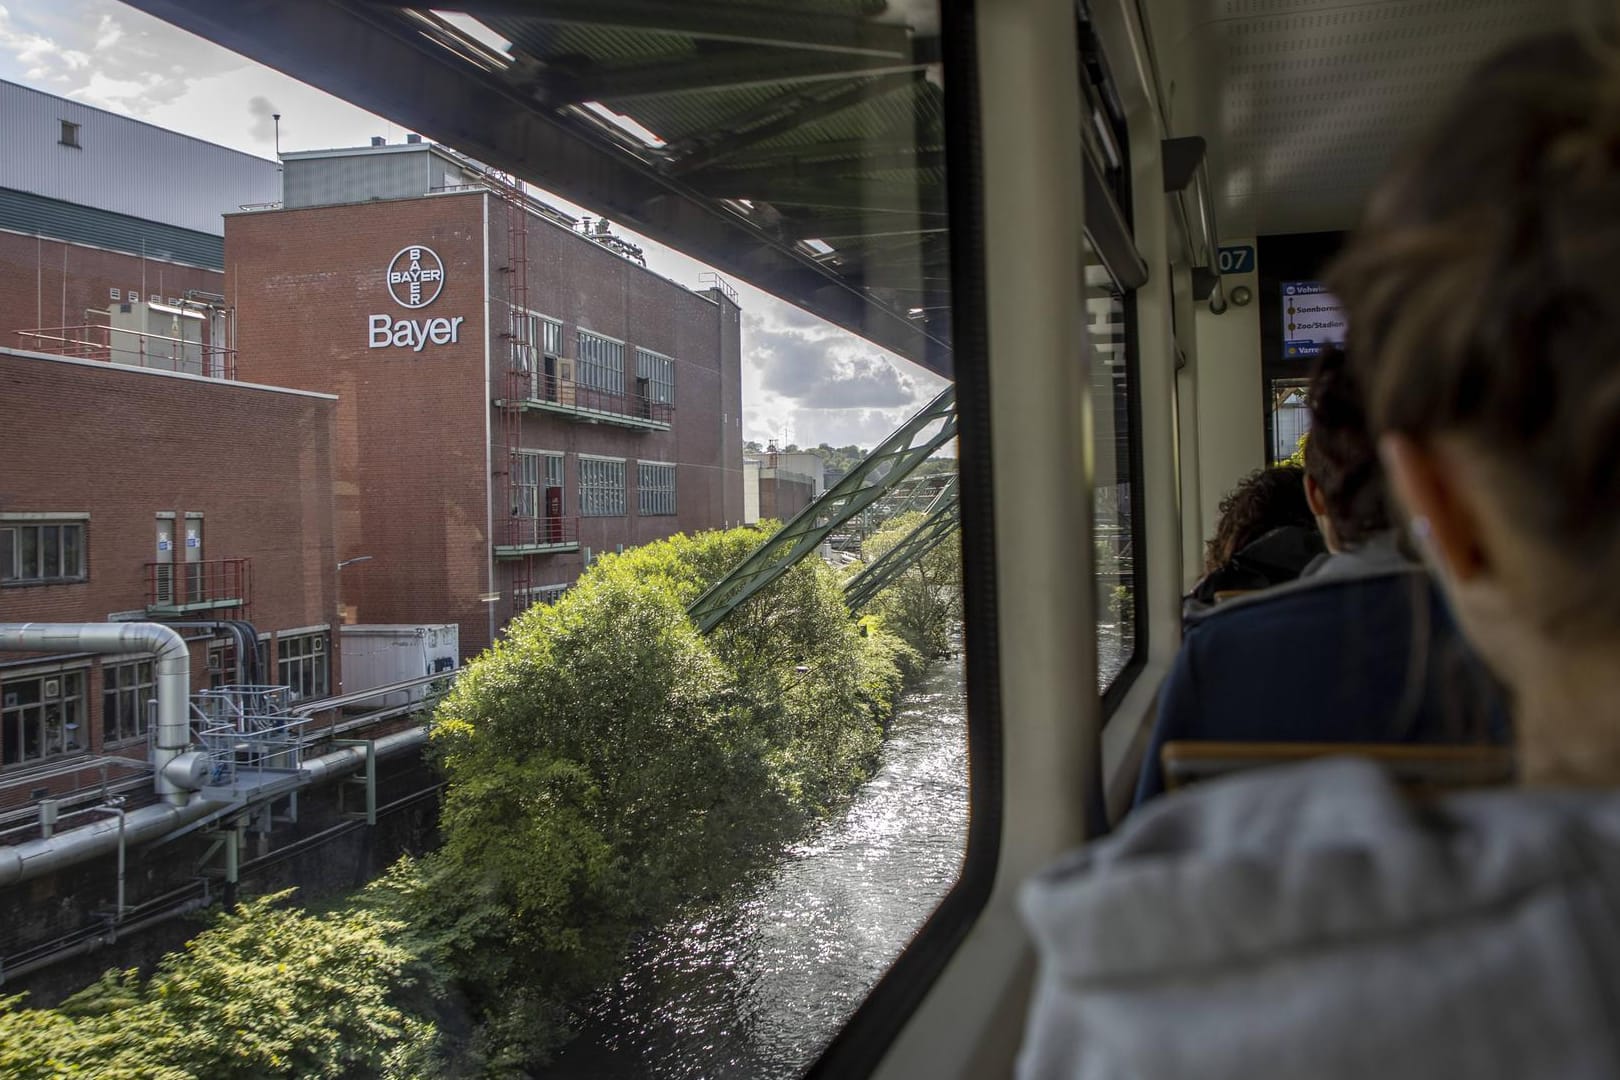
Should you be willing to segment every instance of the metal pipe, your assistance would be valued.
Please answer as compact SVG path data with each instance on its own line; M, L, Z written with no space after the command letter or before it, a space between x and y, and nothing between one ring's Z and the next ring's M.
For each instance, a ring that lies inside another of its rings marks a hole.
M8 887L114 851L120 843L120 826L109 819L26 843L0 848L0 887ZM227 808L231 804L197 799L184 806L157 804L130 811L124 823L124 844L136 844L162 836ZM358 769L366 763L367 749L356 745L302 763L298 788L317 785ZM374 754L378 760L418 747L427 741L427 729L418 727L386 736L374 742Z
M1200 160L1194 174L1193 195L1201 232L1204 262L1213 276L1214 284L1208 300L1210 312L1217 315L1223 314L1227 309L1219 262L1219 239L1214 206L1212 188L1210 183L1206 156Z
M164 766L189 748L190 652L185 642L173 628L150 622L127 623L56 624L46 623L0 623L0 651L43 652L89 652L111 654L156 654L155 679L158 704L156 739L152 757L155 790L166 803L183 808L191 796L164 774Z

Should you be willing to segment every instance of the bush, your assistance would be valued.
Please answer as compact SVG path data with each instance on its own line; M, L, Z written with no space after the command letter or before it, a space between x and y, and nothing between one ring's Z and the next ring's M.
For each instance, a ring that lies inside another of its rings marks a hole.
M962 588L959 540L953 535L944 539L922 558L917 560L874 598L867 609L878 616L885 627L926 658L949 651L951 635L962 619ZM904 540L925 519L921 512L908 512L892 518L863 544L862 559L868 565Z
M161 961L151 978L143 980L136 970L112 971L53 1010L22 1009L20 995L0 1002L0 1076L19 1077L97 1076L134 1080L226 1080L269 1077L415 1077L425 1075L438 1037L432 1023L400 1005L412 990L412 954L387 939L402 928L370 911L348 911L317 917L280 904L287 892L244 903L236 913L218 915L213 926Z

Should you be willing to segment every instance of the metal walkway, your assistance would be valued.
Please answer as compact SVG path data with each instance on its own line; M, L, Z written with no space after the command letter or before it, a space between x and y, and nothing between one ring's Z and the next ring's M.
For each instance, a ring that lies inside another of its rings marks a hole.
M709 633L738 606L777 579L807 554L813 553L826 538L879 501L956 434L954 388L950 386L875 449L871 454L698 598L687 611L702 633ZM951 485L953 507L955 485Z

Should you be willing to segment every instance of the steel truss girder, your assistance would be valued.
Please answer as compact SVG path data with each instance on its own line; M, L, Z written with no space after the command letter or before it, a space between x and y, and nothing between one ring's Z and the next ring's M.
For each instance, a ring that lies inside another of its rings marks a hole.
M879 593L957 529L959 522L956 480L954 476L931 505L924 519L900 542L846 582L844 590L845 599L852 613L860 611Z
M949 386L830 488L700 596L687 610L701 633L709 633L736 608L777 579L805 556L812 553L827 537L879 499L956 434L955 386Z

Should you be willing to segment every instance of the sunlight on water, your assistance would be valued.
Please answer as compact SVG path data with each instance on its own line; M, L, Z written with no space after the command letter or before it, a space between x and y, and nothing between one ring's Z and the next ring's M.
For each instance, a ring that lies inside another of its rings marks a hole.
M596 1009L591 1029L563 1055L552 1075L571 1077L790 1077L799 1075L831 1038L943 896L957 876L966 840L967 780L965 709L960 660L934 664L897 712L877 772L846 810L789 850L773 870L697 917L649 936L634 953L631 971Z

